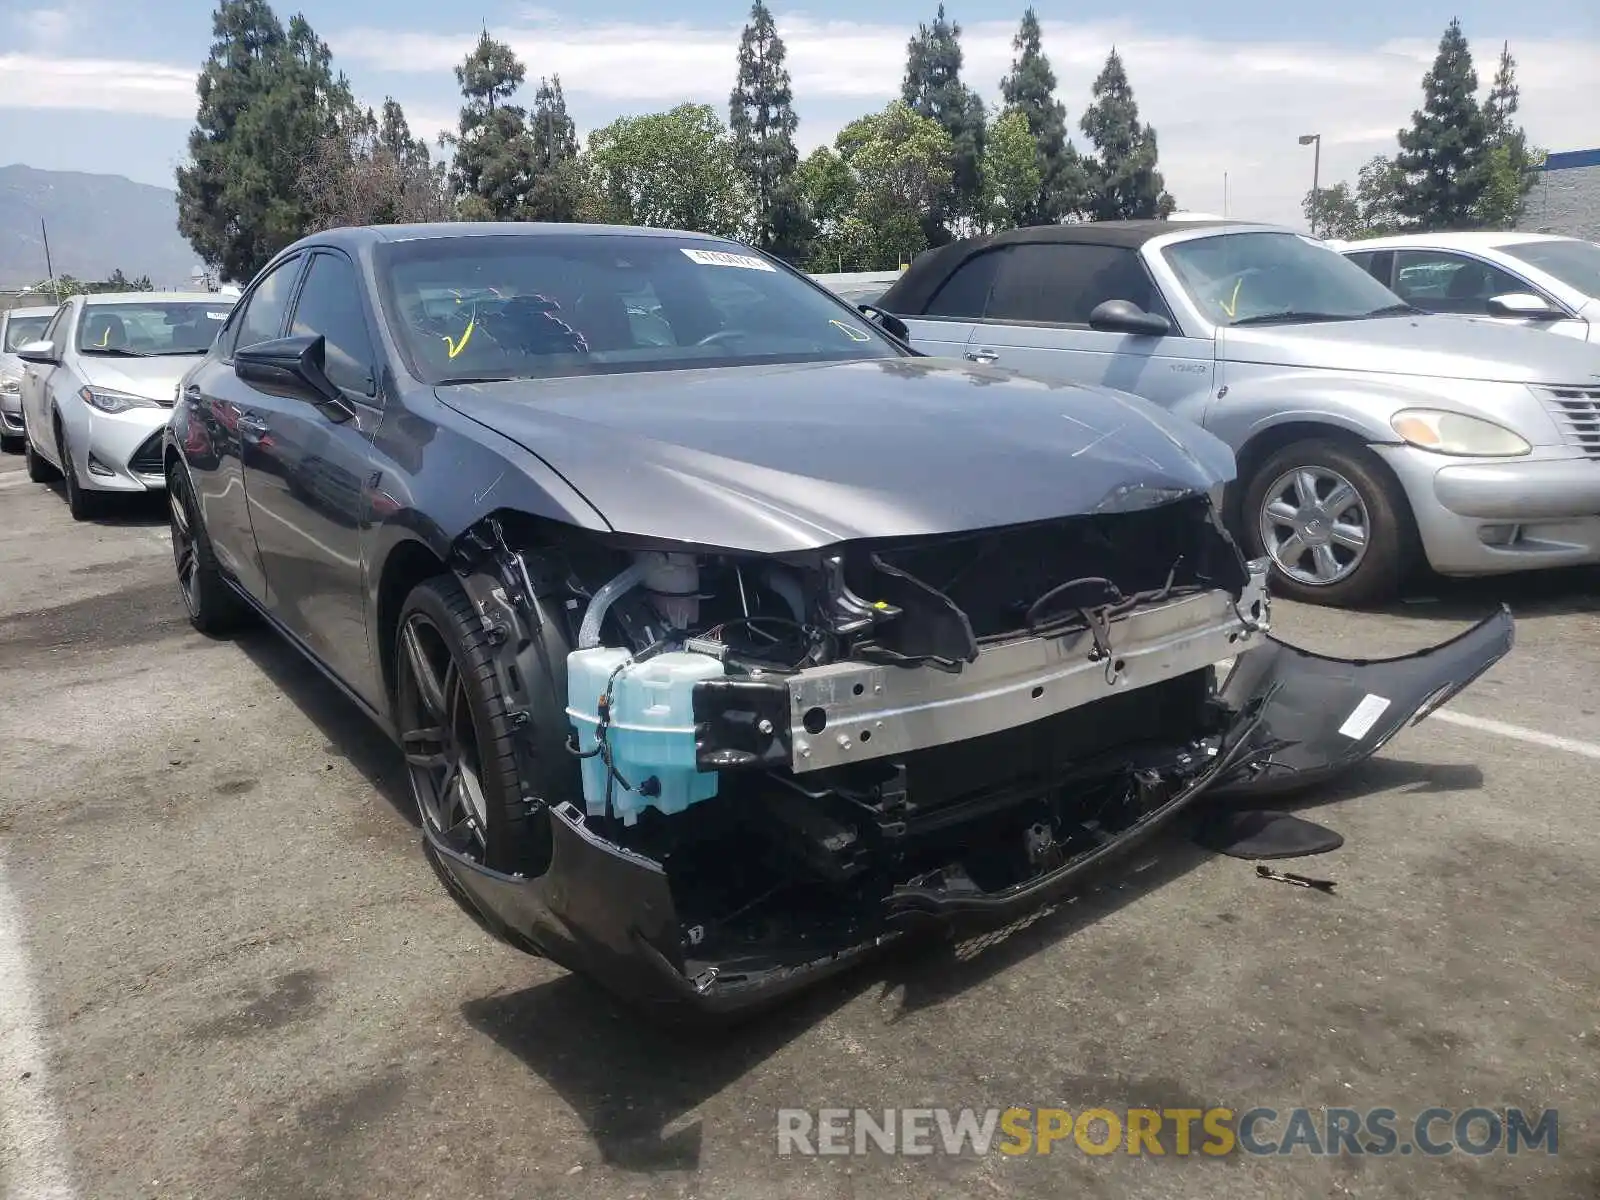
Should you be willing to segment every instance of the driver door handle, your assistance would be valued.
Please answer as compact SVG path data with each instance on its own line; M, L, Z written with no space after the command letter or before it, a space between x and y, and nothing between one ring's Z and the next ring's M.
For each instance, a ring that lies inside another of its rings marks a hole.
M247 413L241 413L236 422L238 430L243 433L258 434L263 434L267 432L269 427L266 421L258 416Z
M997 361L999 355L997 351L985 348L985 349L966 351L964 356L971 361L982 364L988 364Z

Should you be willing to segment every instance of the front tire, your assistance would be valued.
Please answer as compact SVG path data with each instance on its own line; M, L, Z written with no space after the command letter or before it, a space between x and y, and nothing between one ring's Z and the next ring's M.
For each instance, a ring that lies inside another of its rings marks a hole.
M196 505L192 487L182 466L169 467L167 478L171 538L180 594L191 624L198 631L210 637L220 636L236 629L247 615L244 604L224 580Z
M55 468L35 450L31 438L24 435L24 452L26 473L30 481L36 483L51 483L60 475Z
M524 791L552 804L557 797L543 785L559 788L559 780L522 780L519 770L510 697L506 695L483 624L460 582L443 574L415 587L401 609L394 646L395 717L419 815L434 837L453 850L495 871L537 873L548 863L550 835L547 816Z
M56 428L58 456L62 465L61 471L70 515L76 521L84 521L93 517L98 509L98 497L83 489L77 477L64 427L58 424Z
M1377 457L1364 448L1325 438L1309 438L1290 444L1272 454L1255 472L1246 491L1241 516L1242 533L1252 555L1271 559L1273 593L1307 603L1343 607L1369 605L1392 599L1417 558L1415 531L1407 498Z

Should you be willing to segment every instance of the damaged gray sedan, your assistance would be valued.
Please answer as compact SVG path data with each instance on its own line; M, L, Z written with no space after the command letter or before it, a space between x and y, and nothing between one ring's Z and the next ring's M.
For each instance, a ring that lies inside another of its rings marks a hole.
M1232 456L1210 435L1139 400L1100 388L1048 385L963 362L922 357L783 264L720 238L660 231L518 224L334 230L288 248L252 283L208 356L185 378L165 450L179 588L195 626L214 634L253 612L308 654L396 742L408 765L428 858L460 902L494 934L647 1003L722 1013L774 1000L914 928L995 928L1066 896L1208 794L1261 792L1318 781L1359 761L1491 666L1512 644L1504 611L1437 649L1389 662L1337 662L1271 640L1264 563L1247 563L1218 522L1214 501L1232 474ZM1212 664L1238 660L1221 687Z

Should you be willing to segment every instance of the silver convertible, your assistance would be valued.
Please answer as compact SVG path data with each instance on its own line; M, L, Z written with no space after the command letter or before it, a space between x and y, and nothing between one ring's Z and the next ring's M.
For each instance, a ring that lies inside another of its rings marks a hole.
M1221 222L1184 224L1150 221L1027 228L960 242L923 254L870 309L918 350L1012 368L1034 378L1096 385L1145 397L1219 436L1234 449L1239 469L1229 500L1229 519L1250 554L1271 557L1276 592L1332 605L1376 602L1393 594L1410 568L1425 562L1444 575L1477 575L1600 561L1600 347L1522 329L1424 314L1326 245L1277 227Z

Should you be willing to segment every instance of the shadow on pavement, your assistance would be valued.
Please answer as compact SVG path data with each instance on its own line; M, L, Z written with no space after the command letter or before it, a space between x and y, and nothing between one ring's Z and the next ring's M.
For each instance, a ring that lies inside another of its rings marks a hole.
M1529 572L1513 575L1467 578L1425 577L1408 586L1401 600L1373 610L1393 616L1469 621L1478 619L1502 602L1510 605L1516 617L1568 615L1600 611L1600 567L1588 566Z
M991 934L965 940L918 938L904 943L776 1009L724 1030L687 1030L656 1025L579 976L569 974L524 990L472 1000L461 1008L466 1022L514 1055L558 1093L586 1125L605 1164L640 1172L696 1169L703 1135L698 1121L683 1121L686 1115L851 1002L873 995L889 1008L888 1023L937 1006L1166 886L1214 855L1186 840L1187 825L1107 875L1099 886L1066 903ZM1456 791L1478 788L1483 780L1476 769L1378 758L1356 768L1341 784L1286 802L1305 810L1376 791ZM1258 885L1252 863L1238 860L1241 905Z
M420 823L399 751L381 730L346 696L281 635L262 624L239 633L232 641L327 738L326 753L349 762L413 827Z

